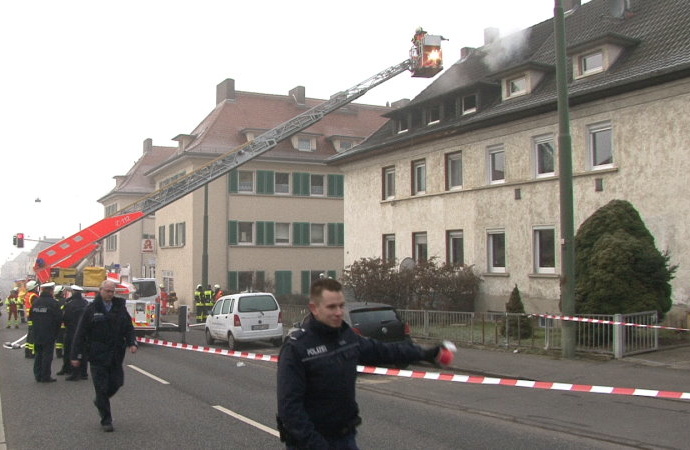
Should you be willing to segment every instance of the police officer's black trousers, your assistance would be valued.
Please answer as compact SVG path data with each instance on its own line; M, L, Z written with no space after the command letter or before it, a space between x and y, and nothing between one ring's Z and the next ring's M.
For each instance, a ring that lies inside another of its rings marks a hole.
M96 396L94 403L98 409L101 420L101 425L112 424L112 418L109 399L113 396L124 383L124 372L121 364L110 366L95 365L91 363L91 374Z
M53 342L42 344L35 344L34 348L35 354L34 365L33 370L36 381L48 381L51 377L51 367L55 343Z

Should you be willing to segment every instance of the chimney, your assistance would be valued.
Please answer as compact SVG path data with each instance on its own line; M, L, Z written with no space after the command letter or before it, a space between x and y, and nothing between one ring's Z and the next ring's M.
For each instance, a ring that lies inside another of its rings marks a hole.
M153 146L152 143L152 139L150 138L148 138L144 140L143 145L143 154L145 155L151 152Z
M236 97L235 94L235 80L230 78L224 80L224 81L217 85L216 92L216 105L217 105L226 100L234 101Z
M298 86L290 90L288 95L293 98L297 105L305 105L305 87L303 86Z
M484 28L484 45L488 45L492 43L498 39L499 37L499 29L494 27Z
M462 47L461 50L460 56L462 61L463 60L466 59L475 48L473 47Z
M568 11L574 10L580 7L581 5L581 0L564 0L563 3L563 10L567 12Z

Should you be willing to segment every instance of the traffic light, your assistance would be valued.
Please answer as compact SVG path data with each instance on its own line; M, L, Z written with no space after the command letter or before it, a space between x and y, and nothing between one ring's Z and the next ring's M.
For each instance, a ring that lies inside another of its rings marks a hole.
M23 248L24 246L24 233L17 233L16 238L16 246L19 248Z
M17 235L15 235L17 234L13 235L13 245L16 246L17 244Z

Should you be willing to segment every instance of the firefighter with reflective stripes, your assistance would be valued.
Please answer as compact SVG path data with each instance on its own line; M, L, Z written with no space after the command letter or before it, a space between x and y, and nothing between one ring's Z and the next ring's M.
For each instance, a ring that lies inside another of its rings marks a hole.
M63 358L64 352L65 326L61 319L61 324L56 341L55 345L56 359L60 359ZM56 285L54 289L53 295L58 304L60 308L61 317L62 317L66 303L64 295L64 286L60 285Z
M30 280L26 285L27 292L24 297L24 309L25 309L28 328L25 347L25 358L34 358L35 353L34 348L34 335L33 324L30 315L30 311L34 300L38 297L38 293L37 293L39 285L35 280Z
M207 317L212 309L215 303L214 298L214 292L212 286L209 284L207 288L204 292L204 298L205 304L203 321L205 321Z
M205 319L205 315L204 313L205 305L203 289L202 284L198 284L194 293L196 315L196 319L197 323L202 323Z
M20 303L21 301L18 296L18 288L14 286L5 301L5 305L7 309L8 315L7 328L10 328L13 324L15 328L19 328L19 320L18 311L20 307Z

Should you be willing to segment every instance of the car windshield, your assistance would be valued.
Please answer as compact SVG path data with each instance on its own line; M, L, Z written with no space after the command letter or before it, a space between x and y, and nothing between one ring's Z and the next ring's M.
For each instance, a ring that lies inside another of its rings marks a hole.
M278 310L278 305L272 296L267 295L263 296L249 296L240 298L238 306L238 312L250 312L273 311Z
M157 294L156 286L156 282L151 280L141 281L136 281L132 281L136 288L136 294L140 297L147 297L156 296Z
M351 311L350 314L351 319L354 324L364 325L375 324L380 324L398 320L395 311L390 308L382 308L378 309L371 309Z

